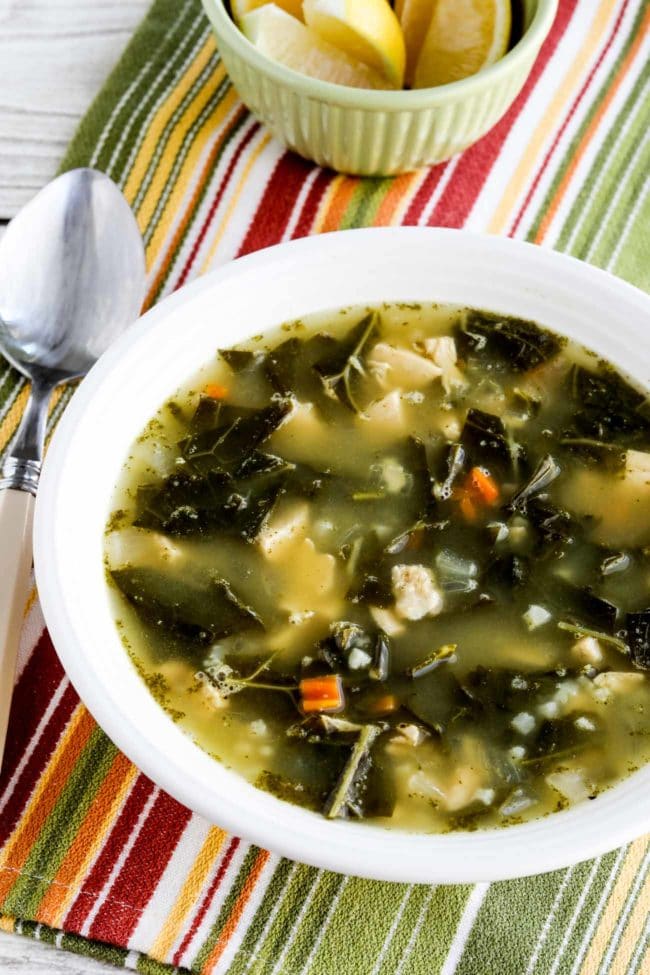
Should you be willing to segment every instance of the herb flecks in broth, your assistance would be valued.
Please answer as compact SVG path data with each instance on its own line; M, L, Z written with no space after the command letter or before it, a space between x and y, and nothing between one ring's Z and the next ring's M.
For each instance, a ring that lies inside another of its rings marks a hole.
M107 527L105 557L123 636L151 690L200 745L270 793L333 818L367 819L398 827L434 831L504 825L542 815L593 796L650 758L650 428L647 399L606 363L534 323L473 310L389 304L300 321L240 348L227 350L164 405L132 449Z

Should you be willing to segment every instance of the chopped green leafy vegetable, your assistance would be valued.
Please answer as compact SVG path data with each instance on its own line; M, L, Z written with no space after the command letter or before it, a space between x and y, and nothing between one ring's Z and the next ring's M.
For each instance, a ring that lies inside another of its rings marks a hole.
M351 814L361 818L363 814L362 805L362 797L364 785L364 779L367 775L370 763L370 751L375 740L381 732L380 728L374 725L365 725L361 730L340 778L325 804L324 813L328 818L333 819L346 816Z
M419 663L408 668L405 672L407 677L417 678L429 673L444 663L454 663L457 659L456 652L457 648L457 644L449 643L438 648L428 655Z
M508 318L477 311L470 311L457 333L457 340L463 353L486 358L493 358L504 368L516 373L522 373L534 369L558 355L565 342L556 335L530 321Z
M368 313L339 343L335 350L321 359L314 366L321 378L326 391L331 396L335 396L347 407L354 412L360 412L360 408L355 399L355 389L358 379L364 374L363 359L364 351L377 331L376 313Z
M144 620L155 626L168 629L193 642L208 643L217 638L248 629L263 629L262 621L256 612L239 599L227 582L214 573L196 580L180 579L158 568L133 567L111 571L111 576L116 585Z
M626 617L626 632L633 665L642 670L650 670L650 608L634 613L628 613Z

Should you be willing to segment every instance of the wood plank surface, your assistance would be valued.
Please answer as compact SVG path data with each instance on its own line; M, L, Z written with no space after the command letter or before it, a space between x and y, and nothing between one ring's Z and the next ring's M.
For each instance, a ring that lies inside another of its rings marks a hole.
M148 0L0 0L0 220L6 221L54 175L66 147L79 121L119 56L148 5Z

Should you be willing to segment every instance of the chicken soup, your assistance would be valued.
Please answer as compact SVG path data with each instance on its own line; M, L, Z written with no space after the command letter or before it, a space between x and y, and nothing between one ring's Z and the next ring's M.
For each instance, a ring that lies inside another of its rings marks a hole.
M432 832L509 825L588 800L650 759L650 412L645 394L591 352L531 322L458 307L386 304L380 308L348 309L286 324L276 332L219 352L149 422L126 459L106 531L105 562L120 635L134 663L161 706L210 754L263 789L333 819L347 817L398 828Z

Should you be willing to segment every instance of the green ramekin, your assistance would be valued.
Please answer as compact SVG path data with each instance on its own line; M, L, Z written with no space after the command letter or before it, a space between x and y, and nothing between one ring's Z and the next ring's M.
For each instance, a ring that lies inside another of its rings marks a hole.
M478 140L503 116L521 90L553 22L559 0L524 0L524 29L522 38L501 60L476 75L438 88L394 91L377 91L347 87L325 82L295 72L259 53L234 24L222 0L201 0L217 37L219 50L230 77L241 98L254 115L266 124L278 140L308 159L341 172L359 175L393 175L446 160Z

